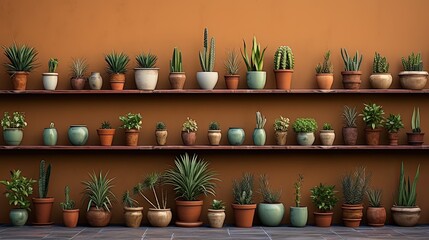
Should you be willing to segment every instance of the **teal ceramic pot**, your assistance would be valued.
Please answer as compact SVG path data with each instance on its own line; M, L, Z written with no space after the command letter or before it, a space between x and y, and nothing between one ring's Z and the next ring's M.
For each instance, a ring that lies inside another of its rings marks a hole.
M24 226L28 219L28 211L25 209L11 209L9 216L10 218L11 224L15 226Z
M266 139L266 133L264 129L261 129L255 128L253 134L253 139L254 145L261 146L265 145Z
M297 143L300 145L305 146L309 146L313 145L313 144L315 140L315 136L313 132L309 132L311 133L297 133Z
M243 144L243 143L245 139L245 133L243 129L241 128L229 128L228 131L228 141L230 145L239 145Z
M85 145L88 139L88 130L86 126L87 125L72 125L69 127L68 134L68 138L71 144L76 146L80 146Z
M264 71L248 71L246 76L248 88L253 89L264 89L266 82L266 72Z
M20 145L23 138L23 130L20 128L7 128L3 130L3 134L4 140L6 145L12 146L16 146Z
M281 203L259 203L257 213L258 211L258 216L262 224L266 226L270 226L272 227L280 225L284 215L284 205Z
M307 207L290 207L290 221L292 226L295 227L302 227L306 226L308 217L308 212Z
M45 146L55 146L57 143L58 136L57 131L55 128L45 128L43 132L43 141Z

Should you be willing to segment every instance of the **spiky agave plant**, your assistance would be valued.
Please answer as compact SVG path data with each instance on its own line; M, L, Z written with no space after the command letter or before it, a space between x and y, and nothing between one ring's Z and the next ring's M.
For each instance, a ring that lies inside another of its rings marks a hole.
M121 52L119 53L113 52L105 56L105 60L108 64L107 68L107 72L112 74L116 74L118 73L122 74L126 73L127 69L127 66L129 62L129 58L125 53Z
M227 75L237 75L239 70L240 64L240 60L239 60L237 52L234 50L227 52L227 58L224 64L224 65Z
M356 107L350 107L346 105L345 105L343 109L343 113L342 114L344 122L344 126L349 128L353 128L357 127L356 121L357 115Z
M8 58L9 62L4 64L8 71L13 72L31 72L37 65L35 64L36 58L38 54L37 50L33 47L24 44L20 45L13 43L10 47L3 46L5 56Z
M90 180L81 182L85 186L84 190L84 194L88 200L87 208L87 212L92 206L98 209L102 209L110 212L110 208L112 207L112 201L116 198L112 190L113 186L112 181L113 183L114 178L108 178L108 171L104 176L101 170L98 175L94 172L89 174Z
M88 66L86 59L82 58L72 59L71 72L71 77L74 78L83 78L87 70Z
M214 68L215 60L215 41L214 37L211 38L210 43L210 48L208 45L208 30L206 27L204 30L204 47L202 53L200 50L199 54L199 58L201 67L203 72L213 72Z
M157 56L153 54L149 53L145 54L144 52L136 56L136 60L139 68L155 68L155 65L157 61Z

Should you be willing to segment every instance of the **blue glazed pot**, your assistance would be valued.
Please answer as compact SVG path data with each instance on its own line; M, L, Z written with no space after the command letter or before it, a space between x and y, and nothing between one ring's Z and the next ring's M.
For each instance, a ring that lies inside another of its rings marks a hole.
M243 144L245 137L245 133L243 129L241 128L229 128L228 131L228 141L230 145L239 145Z
M258 146L261 146L265 145L266 139L266 133L264 129L261 129L255 128L253 134L253 140L254 144Z
M4 140L6 145L12 146L16 146L20 145L23 138L23 130L20 128L7 128L3 130L3 134Z
M15 226L24 226L28 219L28 211L25 209L21 209L17 208L19 209L11 209L10 212L9 216L10 218L11 224Z
M54 128L45 128L43 132L43 139L44 145L49 146L55 146L57 143L58 136L57 134L57 130Z
M248 88L253 89L264 89L266 82L266 72L264 71L248 71L246 76Z
M284 215L284 205L281 203L259 203L258 206L258 215L260 220L263 225L268 226L272 226L272 227L280 225Z
M72 125L69 127L68 134L68 138L71 144L76 146L80 146L85 145L88 139L88 130L86 126L87 125Z

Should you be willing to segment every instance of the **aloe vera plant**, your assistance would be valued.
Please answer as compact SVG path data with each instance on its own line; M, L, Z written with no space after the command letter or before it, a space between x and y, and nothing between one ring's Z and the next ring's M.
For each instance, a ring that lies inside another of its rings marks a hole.
M359 58L359 53L357 50L353 58L350 58L346 49L341 48L341 55L344 62L345 67L345 71L359 71L363 58L362 53Z
M420 122L420 114L418 106L417 108L414 107L411 124L412 126L412 132L415 133L421 133Z
M206 27L204 30L204 48L202 52L200 50L199 54L199 58L201 67L203 72L213 72L215 60L215 41L214 37L211 38L210 43L210 48L208 45L208 30Z
M410 177L406 181L405 178L404 169L404 165L402 161L401 166L399 183L398 196L398 201L395 205L400 206L412 207L416 206L416 187L419 176L420 169L420 165L418 165L414 179L412 183L410 181Z
M179 49L178 48L174 48L172 58L170 61L170 72L183 72L182 57L182 55Z
M244 45L244 49L243 50L239 49L241 50L241 54L246 65L248 71L263 71L263 60L265 52L267 47L265 47L261 52L261 48L259 43L257 42L256 37L253 37L251 54L250 59L247 52L247 48L245 40L243 40Z

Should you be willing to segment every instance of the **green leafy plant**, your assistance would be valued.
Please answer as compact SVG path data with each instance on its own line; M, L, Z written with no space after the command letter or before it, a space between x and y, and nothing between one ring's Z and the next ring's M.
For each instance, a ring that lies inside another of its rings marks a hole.
M156 130L158 131L162 131L167 129L166 124L163 122L157 122L156 125Z
M344 199L344 203L354 205L362 203L366 192L368 188L370 177L366 175L366 169L363 167L359 167L353 171L347 174L342 178L342 187Z
M166 209L167 207L167 193L163 188L165 182L165 178L164 174L155 172L154 172L147 175L142 182L139 182L133 189L134 194L140 194L153 208L158 209ZM153 196L156 202L156 204L152 201L149 199L147 195L144 194L145 190L151 190L153 194ZM158 194L159 191L160 191L161 192L161 196L159 199ZM161 200L161 205L160 203Z
M82 58L77 58L79 59L74 59L72 60L71 71L71 77L74 78L83 78L87 70L88 66L86 59Z
M321 184L310 189L311 194L310 196L312 201L315 205L318 210L322 212L330 212L335 206L338 200L336 196L335 195L336 191L334 191L335 185L325 185L321 183L319 183Z
M122 198L122 202L124 206L124 207L133 208L137 207L138 205L138 201L133 198L132 197L128 189L123 193Z
M333 128L332 128L331 124L327 123L324 123L323 128L323 130L333 130Z
M421 133L420 122L420 112L418 107L416 108L414 107L413 111L411 124L412 128L412 132L415 133Z
M75 202L71 199L70 198L70 190L69 186L65 186L65 191L64 189L65 195L65 201L60 203L61 208L64 210L70 210L75 209Z
M186 153L175 158L175 167L168 169L165 174L166 184L172 185L176 193L177 197L187 201L197 200L198 197L203 194L206 195L210 194L215 196L215 189L216 185L213 181L220 181L215 177L215 173L208 168L209 163L200 158L195 154L191 157Z
M295 205L296 207L300 207L301 201L301 196L302 198L301 191L303 180L304 178L302 174L299 174L299 176L297 180L294 184L295 192Z
M220 125L216 122L214 121L209 124L209 128L207 129L212 130L220 130Z
M401 128L404 128L403 122L402 122L400 114L396 115L392 114L390 114L386 121L384 125L387 131L390 133L398 132Z
M183 72L182 57L182 55L179 49L175 47L173 51L172 59L170 61L170 72L174 73L177 72Z
M31 211L30 206L30 202L28 198L33 192L33 188L32 186L36 181L30 178L29 179L21 175L21 170L14 170L10 172L11 180L1 180L0 183L4 185L6 189L5 195L8 200L9 205L16 206L17 208L24 209Z
M103 121L101 124L101 129L112 129L112 127L109 121Z
M273 125L274 131L279 131L286 132L288 131L289 123L290 122L289 118L285 118L281 116L275 120Z
M198 128L197 122L194 120L188 117L187 116L187 120L182 124L182 131L185 132L197 132Z
M23 129L27 126L27 122L25 120L25 113L23 112L14 112L11 117L8 112L4 112L4 113L3 117L1 121L1 127L2 125L3 129L10 128L18 128Z
M286 70L284 69L293 70L294 68L294 56L292 52L292 49L288 46L280 46L276 51L274 57L274 69L277 70Z
M247 52L247 48L246 43L243 39L244 47L244 51L245 52L241 51L241 54L246 65L248 71L263 71L263 58L267 47L265 47L261 52L261 48L259 43L257 42L256 37L253 37L251 53L251 57L249 59L249 56Z
M416 54L415 55L413 51L408 57L406 60L403 56L402 59L402 63L404 71L422 71L423 69L423 62L420 53Z
M382 190L380 189L368 189L367 192L368 202L370 207L379 207L383 206L381 204Z
M384 112L383 107L374 103L369 103L371 104L364 104L364 108L362 114L359 115L363 117L363 120L368 128L375 129L378 127L383 127L383 124L385 120L383 116Z
M412 207L416 206L416 186L418 181L420 169L420 165L418 165L414 179L412 183L411 182L409 176L407 180L405 178L403 161L401 164L400 176L399 181L398 198L396 204L398 206Z
M361 54L358 58L359 53L357 50L353 58L350 58L346 49L341 48L341 55L344 62L345 67L345 71L359 71L363 58L363 57Z
M346 105L345 105L343 109L342 118L343 116L344 126L348 128L353 128L357 127L356 121L357 115L356 107L350 107Z
M211 209L216 210L221 210L225 209L225 206L223 201L222 200L218 200L214 199L213 200L211 204Z
M89 174L91 180L85 181L81 181L84 186L84 194L88 201L87 207L87 211L89 211L91 207L95 207L97 209L102 209L110 212L110 208L112 207L112 201L114 200L115 196L112 190L113 186L112 181L113 183L114 178L107 178L108 173L104 174L104 176L101 170L98 175L94 172Z
M4 54L8 58L9 62L4 64L8 71L13 72L31 72L37 65L35 64L36 58L38 54L37 50L33 47L24 44L22 45L18 45L14 42L10 47L3 46Z
M199 58L201 67L203 72L213 72L214 68L215 60L215 41L214 37L211 38L210 43L210 48L208 45L208 30L206 27L204 30L204 48L202 52L200 50L199 54Z
M145 54L144 52L136 56L136 60L139 68L155 68L155 65L157 61L157 56L153 54L149 53Z
M237 75L240 67L240 60L239 60L237 52L234 50L227 52L227 58L224 64L225 70L227 75Z
M51 164L49 163L46 168L45 160L41 160L40 162L39 169L39 177L38 181L39 189L39 198L47 198L47 196L49 184L51 169Z
M312 118L297 118L293 124L293 128L296 133L306 133L315 132L317 129L318 128L316 120Z
M56 70L58 65L58 59L54 58L50 58L48 62L48 72L51 73L55 73Z
M126 73L128 64L130 59L129 58L125 53L121 52L119 53L113 52L106 55L105 56L105 60L108 65L107 68L107 72L111 74L122 74Z
M265 116L261 114L262 113L258 111L257 113L256 111L256 128L259 129L263 129L266 123L266 118Z
M328 73L333 73L334 69L333 70L333 65L330 60L331 53L330 50L324 54L324 60L322 64L319 63L316 67L315 69L317 74Z
M119 119L122 123L121 128L130 130L131 129L135 129L139 130L141 128L142 122L142 117L140 113L132 114L134 113L129 113L127 114L119 117Z
M379 53L375 52L375 54L373 64L373 73L388 73L389 69L389 64L387 61L386 57L382 57Z
M233 182L233 194L234 202L235 204L244 205L253 204L253 180L254 178L252 173L243 173L241 180L238 180L234 179Z
M281 192L279 191L275 191L271 189L270 190L268 178L266 174L261 174L259 180L260 192L262 196L264 204L265 203L278 203L281 195Z

